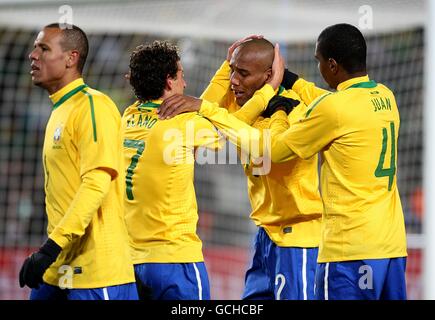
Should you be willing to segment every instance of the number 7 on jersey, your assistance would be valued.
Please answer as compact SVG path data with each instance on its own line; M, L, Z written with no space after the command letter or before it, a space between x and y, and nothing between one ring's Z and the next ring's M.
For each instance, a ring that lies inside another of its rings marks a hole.
M126 176L126 190L127 198L130 200L134 200L133 192L132 188L133 188L132 178L133 179L134 170L136 167L139 159L143 152L145 148L145 142L142 140L124 139L124 141L123 146L127 148L132 148L137 150L136 154L133 155L131 159L131 163L127 169Z

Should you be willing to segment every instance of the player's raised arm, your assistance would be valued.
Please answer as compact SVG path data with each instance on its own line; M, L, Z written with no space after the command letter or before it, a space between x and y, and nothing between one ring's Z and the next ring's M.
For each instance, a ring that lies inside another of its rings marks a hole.
M276 44L273 52L272 65L270 68L270 73L267 80L260 90L253 90L253 95L247 98L243 101L244 107L238 111L238 115L237 118L241 118L244 122L251 123L264 111L269 101L274 95L282 80L284 69L284 64L283 59L279 51L279 45ZM199 111L200 105L200 99L183 95L175 95L164 100L158 111L159 117L162 119L168 119L173 117L178 114L186 112L195 112ZM217 101L210 100L210 102L215 102ZM219 107L217 103L215 107ZM245 93L242 94L238 93L241 96Z
M295 73L286 68L284 72L283 79L281 84L284 88L288 90L290 89L294 91L301 97L305 104L309 105L317 98L325 94L329 93L329 91L316 86L313 82L306 81L305 79L301 78Z
M270 127L271 131L271 158L272 162L284 162L298 157L304 159L308 159L317 153L329 143L337 137L337 123L336 114L330 101L326 99L312 110L309 109L299 121L290 126L286 114L283 109L277 108L271 119Z

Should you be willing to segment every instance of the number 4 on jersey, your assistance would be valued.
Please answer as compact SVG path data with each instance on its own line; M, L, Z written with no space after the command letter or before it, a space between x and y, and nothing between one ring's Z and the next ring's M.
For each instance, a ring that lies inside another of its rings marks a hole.
M385 155L387 150L388 138L387 128L382 129L383 138L382 143L382 149L377 167L375 171L375 177L389 177L388 191L391 191L392 186L394 178L396 171L395 158L396 150L395 129L394 122L390 122L391 141L391 145L390 168L384 168Z

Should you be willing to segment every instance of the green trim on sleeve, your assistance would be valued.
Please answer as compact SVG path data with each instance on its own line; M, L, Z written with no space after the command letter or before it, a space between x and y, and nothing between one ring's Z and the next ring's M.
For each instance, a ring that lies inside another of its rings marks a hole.
M319 98L307 112L305 116L305 118L307 118L316 106L326 97L331 94L333 93L331 92L326 94L325 94Z
M277 95L281 95L281 93L286 89L284 87L280 85L279 88Z
M93 99L92 95L87 92L88 91L82 90L81 92L88 96L90 103L91 113L91 117L93 129L93 134L94 142L97 142L97 135L96 124L94 106Z

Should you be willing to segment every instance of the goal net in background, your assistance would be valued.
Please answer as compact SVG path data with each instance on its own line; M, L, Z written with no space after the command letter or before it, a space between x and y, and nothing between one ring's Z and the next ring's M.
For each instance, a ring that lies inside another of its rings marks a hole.
M371 78L390 87L395 93L401 116L399 145L398 184L407 225L409 254L407 269L408 294L411 299L422 299L421 277L422 221L422 133L424 30L424 1L249 1L245 0L219 1L89 1L71 1L73 22L83 28L89 35L90 51L84 76L88 84L108 94L117 104L121 112L135 99L123 75L128 71L129 54L137 45L157 39L171 40L180 47L187 84L186 94L199 96L225 57L228 46L235 40L257 32L274 42L279 42L288 66L305 78L323 86L314 57L314 42L323 27L344 21L358 26L365 11L359 9L366 4L373 10L372 28L362 29L368 43L368 70ZM0 1L0 299L22 299L28 297L28 290L18 288L18 271L25 257L45 240L46 225L41 154L45 126L51 111L51 104L45 91L31 84L28 55L31 50L37 31L46 24L57 21L66 12L61 1ZM196 191L199 207L199 233L204 243L204 252L210 279L213 299L240 299L244 284L244 274L250 263L253 238L256 228L249 218L250 209L245 176L239 164L217 164L213 165L196 165L195 178Z

